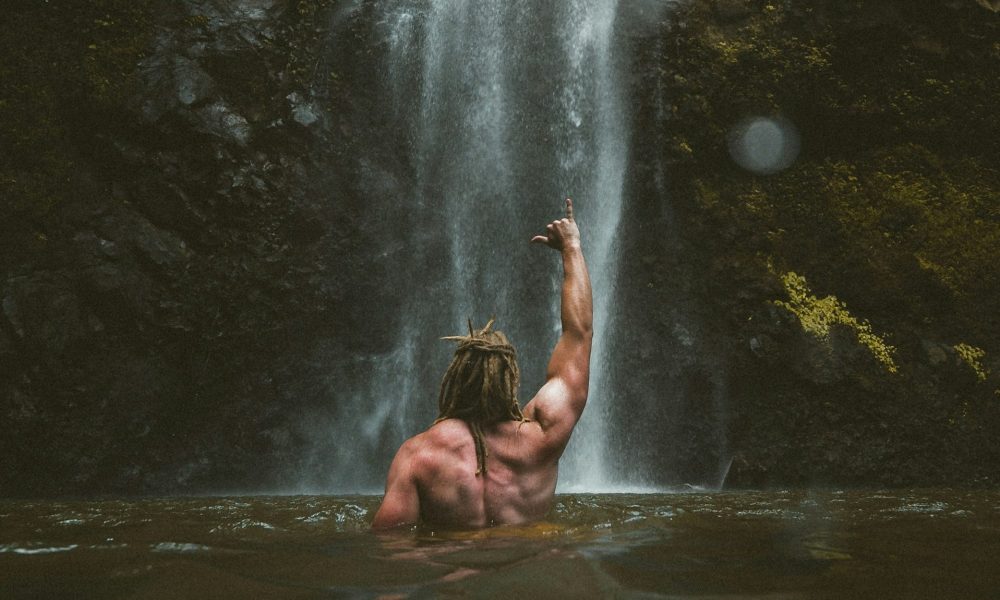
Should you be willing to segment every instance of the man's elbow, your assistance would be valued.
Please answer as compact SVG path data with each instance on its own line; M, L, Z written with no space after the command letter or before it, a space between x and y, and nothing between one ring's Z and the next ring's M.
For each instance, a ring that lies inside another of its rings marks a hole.
M593 338L593 327L591 323L580 323L568 329L564 332L569 334L579 341L584 342L591 342Z

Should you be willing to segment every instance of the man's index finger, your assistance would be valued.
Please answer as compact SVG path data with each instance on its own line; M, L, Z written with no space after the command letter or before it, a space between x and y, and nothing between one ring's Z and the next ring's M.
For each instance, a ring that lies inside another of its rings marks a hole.
M572 221L574 218L572 201L569 197L566 200L566 214L568 219Z

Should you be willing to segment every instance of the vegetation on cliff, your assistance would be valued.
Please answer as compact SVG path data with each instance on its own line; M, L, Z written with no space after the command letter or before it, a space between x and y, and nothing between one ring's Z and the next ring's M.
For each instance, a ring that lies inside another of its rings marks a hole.
M655 69L644 69L643 98L659 93L669 104L659 132L664 159L669 165L669 196L680 216L682 234L704 269L704 298L732 346L730 439L736 456L731 484L801 483L892 483L996 481L998 449L993 437L1000 423L1000 263L995 259L1000 242L1000 114L994 102L1000 95L1000 18L973 2L921 3L858 1L799 4L775 1L733 2L705 1L682 3L662 32ZM725 141L733 128L747 116L781 117L797 126L802 152L790 167L776 174L758 175L741 170L731 158Z

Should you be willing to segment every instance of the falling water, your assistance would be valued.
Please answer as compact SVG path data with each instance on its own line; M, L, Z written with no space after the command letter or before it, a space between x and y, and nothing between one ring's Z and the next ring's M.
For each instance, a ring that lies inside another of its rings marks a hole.
M559 334L559 287L562 273L557 253L527 241L562 213L563 197L574 197L595 293L595 337L590 402L562 463L562 489L608 490L623 485L605 465L608 437L604 418L612 391L609 351L614 339L615 240L620 218L628 139L622 84L618 80L614 41L616 0L576 0L565 2L490 0L385 0L378 5L380 46L385 49L384 112L397 160L406 174L399 201L405 204L405 224L387 223L387 234L404 238L387 294L399 295L403 311L394 350L369 358L369 381L329 423L335 438L351 439L350 448L337 450L329 467L337 490L376 490L397 444L426 427L435 417L437 385L453 349L437 338L464 330L467 317L481 325L494 314L517 348L522 370L521 402L526 402L543 382L545 366ZM356 406L366 407L359 425Z
M600 203L600 212L586 214L583 235L590 250L587 256L593 278L595 309L595 338L592 361L591 394L586 416L581 421L563 460L562 489L608 489L624 483L614 480L605 463L610 433L608 429L608 410L613 392L610 379L613 361L608 350L614 331L613 303L617 269L614 244L621 212L623 180L627 147L625 119L622 114L621 86L615 74L611 45L617 2L597 1L571 3L562 19L561 40L567 59L567 81L562 92L564 115L561 129L566 138L560 149L560 171L570 175L591 202ZM583 121L590 121L589 131L582 128Z

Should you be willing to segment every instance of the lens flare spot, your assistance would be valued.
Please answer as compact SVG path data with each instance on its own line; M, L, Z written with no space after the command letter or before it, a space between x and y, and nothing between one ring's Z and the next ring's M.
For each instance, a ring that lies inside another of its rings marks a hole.
M731 156L740 167L757 174L770 174L778 172L790 166L798 156L800 148L799 135L793 124L785 119L773 117L754 117L743 120L731 130L728 141L728 145Z

